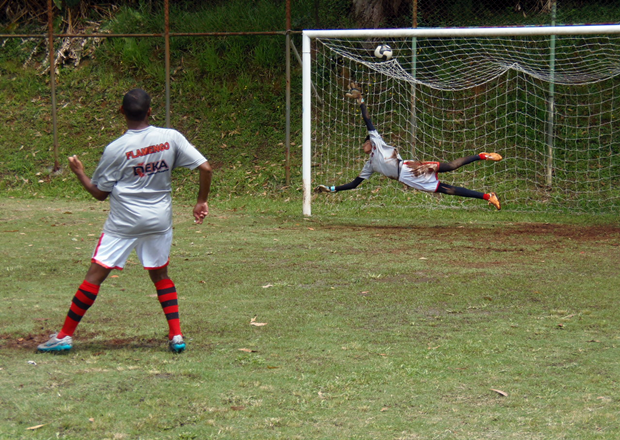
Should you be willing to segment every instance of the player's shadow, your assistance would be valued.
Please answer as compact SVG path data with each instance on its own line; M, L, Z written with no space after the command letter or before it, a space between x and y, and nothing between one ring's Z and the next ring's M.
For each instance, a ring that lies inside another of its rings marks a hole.
M56 354L64 354L73 353L78 351L95 355L115 350L125 350L123 349L155 351L167 350L167 334L160 337L132 337L114 338L98 339L96 333L86 334L82 333L78 337L74 344L73 348L67 352L53 353ZM38 345L47 341L50 333L31 335L15 339L4 338L3 348L9 348L31 350L36 351Z

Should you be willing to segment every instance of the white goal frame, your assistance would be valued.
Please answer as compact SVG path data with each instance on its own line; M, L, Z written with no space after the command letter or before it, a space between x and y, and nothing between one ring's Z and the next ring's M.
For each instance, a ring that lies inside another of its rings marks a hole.
M613 25L585 25L563 26L464 28L426 28L404 29L366 29L344 30L304 30L302 34L302 82L302 163L303 195L303 215L311 217L312 187L311 163L312 153L312 63L311 44L313 39L320 38L336 38L413 37L490 37L515 36L587 35L620 34L620 25Z

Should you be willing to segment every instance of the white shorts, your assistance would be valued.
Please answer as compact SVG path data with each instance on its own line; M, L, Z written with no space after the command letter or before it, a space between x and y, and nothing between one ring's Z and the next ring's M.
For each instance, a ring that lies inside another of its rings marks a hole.
M418 190L429 192L436 192L440 182L438 179L437 173L433 172L432 173L415 176L411 170L405 165L401 163L401 167L400 175L398 180L408 186ZM423 162L426 163L434 163L439 165L439 162Z
M92 256L91 261L105 268L122 270L131 252L134 248L139 259L144 268L148 270L159 269L168 266L173 234L172 229L162 234L157 234L134 238L122 238L103 233L102 234Z

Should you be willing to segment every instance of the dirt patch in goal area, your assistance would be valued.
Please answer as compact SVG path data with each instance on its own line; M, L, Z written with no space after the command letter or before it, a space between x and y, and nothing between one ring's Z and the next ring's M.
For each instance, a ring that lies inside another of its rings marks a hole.
M365 230L370 230L376 236L395 237L417 235L432 236L438 239L458 236L466 238L472 238L483 237L486 241L509 244L513 242L534 241L560 239L567 239L586 242L597 241L611 244L620 245L620 226L608 225L583 226L541 223L514 223L509 225L505 224L494 226L451 225L447 226L416 226L354 225L339 224L335 225L321 225L322 229L341 229L349 232L359 232Z
M444 263L472 267L476 267L477 261L490 265L500 266L510 264L523 264L522 256L532 260L553 259L550 254L564 254L568 259L572 255L583 255L604 261L617 261L620 244L620 226L612 225L597 225L589 226L541 223L455 224L428 226L409 225L405 226L344 224L323 224L319 227L347 236L367 245L354 247L348 251L352 254L390 255L394 258L429 258L436 255Z

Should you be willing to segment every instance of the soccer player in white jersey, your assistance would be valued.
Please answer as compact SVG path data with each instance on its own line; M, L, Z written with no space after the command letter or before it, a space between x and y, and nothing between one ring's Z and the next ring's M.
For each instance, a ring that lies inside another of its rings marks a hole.
M125 117L128 129L125 134L106 147L91 180L85 173L84 166L76 156L69 157L69 166L86 190L96 199L102 201L109 197L110 211L101 235L93 253L90 266L83 281L73 299L62 329L47 342L38 346L39 352L62 352L72 349L74 331L87 310L92 306L99 292L100 286L113 269L122 270L130 253L135 250L142 265L147 270L154 285L169 327L168 343L171 351L180 354L186 347L180 327L178 308L178 297L175 285L169 278L167 269L172 239L171 173L174 168L182 167L199 170L199 185L197 201L193 209L193 215L196 223L201 224L209 212L207 201L211 185L212 169L206 158L180 133L176 130L151 126L148 121L151 113L150 97L143 89L133 89L125 94L120 111Z
M318 193L326 193L354 189L376 172L390 178L401 182L408 186L422 191L482 199L500 210L501 206L495 192L483 193L443 183L438 180L438 173L449 172L475 161L482 160L501 161L502 157L497 153L483 153L454 160L450 162L422 162L410 160L403 161L396 148L387 144L375 128L368 115L362 94L355 83L351 83L347 97L356 100L360 104L361 112L369 133L363 145L364 152L370 156L359 175L352 181L346 184L338 186L318 185L314 191Z

